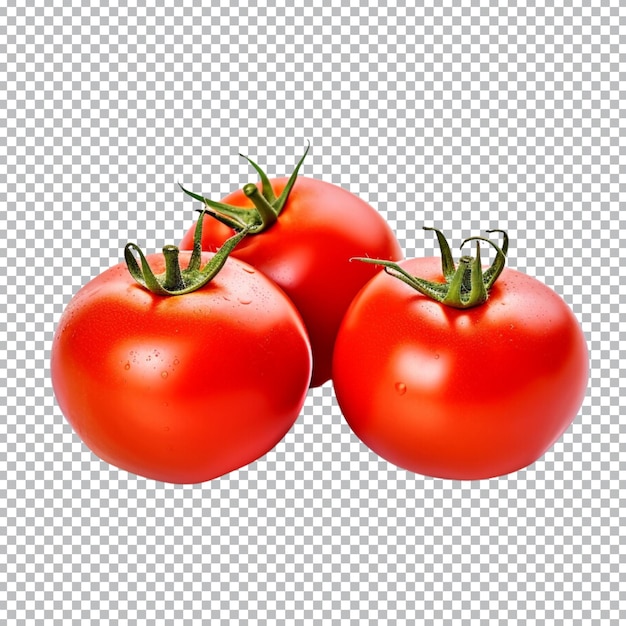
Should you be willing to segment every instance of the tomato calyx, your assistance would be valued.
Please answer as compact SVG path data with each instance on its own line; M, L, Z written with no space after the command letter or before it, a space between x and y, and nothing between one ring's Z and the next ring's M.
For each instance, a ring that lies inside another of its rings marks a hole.
M224 265L230 254L239 243L249 232L249 226L240 224L240 229L226 241L207 263L202 268L202 253L201 240L203 220L201 216L197 223L194 233L194 243L193 250L186 268L182 270L179 260L179 248L174 245L166 245L162 249L165 261L165 272L158 274L154 273L140 247L134 243L125 244L124 255L129 272L136 282L146 289L157 295L166 296L176 296L190 293L199 289L210 282L217 275ZM140 263L135 259L135 253L139 255Z
M299 171L310 148L310 142L305 152L297 164L281 194L277 197L266 173L253 161L245 155L239 154L249 162L259 175L261 183L261 191L255 183L247 183L242 189L243 193L254 203L254 208L243 208L212 200L187 190L179 183L182 190L188 195L201 202L205 205L204 212L236 231L246 227L251 235L258 234L272 226L277 220L286 203L297 178Z
M490 290L504 269L508 247L508 236L505 231L497 229L486 231L490 233L496 232L503 235L503 242L501 246L486 237L475 236L465 239L460 247L471 241L477 242L475 256L464 255L459 260L458 266L455 265L449 245L442 232L432 227L424 227L424 230L433 231L437 237L442 257L442 273L446 282L435 282L411 275L397 263L392 261L359 257L350 259L383 266L386 273L404 282L422 294L444 305L459 309L465 309L481 305L487 301ZM481 249L480 242L486 242L496 250L495 259L489 268L483 269L481 259Z

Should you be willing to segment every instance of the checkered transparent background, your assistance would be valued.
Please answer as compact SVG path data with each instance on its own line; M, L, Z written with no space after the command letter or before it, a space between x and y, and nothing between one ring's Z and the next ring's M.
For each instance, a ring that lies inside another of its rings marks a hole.
M620 257L626 124L622 105L625 9L617 2L415 1L384 7L370 1L288 3L204 0L122 2L5 0L0 9L0 222L3 265L0 425L0 622L10 624L183 624L282 623L313 624L616 624L626 620L623 477L621 412L623 271ZM195 204L178 190L178 180L217 199L254 178L240 151L266 165L271 176L289 173L309 139L313 146L302 173L334 182L362 196L387 217L409 256L434 252L434 244L420 228L435 224L458 239L497 226L508 229L513 239L510 264L543 280L564 296L580 320L590 344L591 376L588 395L575 422L558 443L532 467L504 478L473 482L435 480L401 471L373 455L350 434L328 385L311 392L296 425L276 449L254 464L213 482L194 486L173 486L142 479L105 465L87 450L62 418L49 383L48 358L55 325L67 301L83 283L117 261L129 239L152 251L177 240L193 220Z

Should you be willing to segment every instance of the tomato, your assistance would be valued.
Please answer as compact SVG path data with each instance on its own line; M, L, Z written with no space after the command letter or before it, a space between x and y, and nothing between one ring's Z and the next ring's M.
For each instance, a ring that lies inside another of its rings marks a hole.
M139 286L124 263L111 267L84 286L71 300L58 323L51 352L52 381L58 404L79 437L100 458L120 468L145 477L173 483L195 483L210 480L250 463L274 448L296 421L307 392L311 373L311 355L306 330L294 305L268 278L250 266L231 258L208 284L195 291L174 297L157 295ZM165 270L164 254L147 255L146 259L156 273ZM215 256L206 251L201 256L203 264ZM191 257L188 251L180 254L184 262Z
M538 280L513 269L502 268L483 305L457 309L434 300L398 279L399 271L381 273L369 282L353 301L340 328L335 346L333 380L338 403L352 430L371 450L399 467L428 476L452 479L481 479L507 474L528 466L542 456L572 423L584 399L588 377L588 356L584 335L573 313L559 295ZM438 286L446 283L439 258L420 258L402 261L397 265L408 275L422 277Z
M348 262L351 256L368 256L396 260L403 258L401 248L392 230L380 214L362 199L342 188L322 180L298 176L275 222L258 234L250 235L238 246L232 255L257 268L279 285L292 300L301 314L308 332L313 352L312 387L321 385L331 378L334 341L342 318L354 296L381 269L375 266ZM204 250L213 250L233 234L232 228L207 215L203 231L202 245ZM243 190L237 190L221 201L223 205L253 210L255 204ZM267 180L276 196L281 196L293 177ZM181 240L180 249L191 249L194 226ZM263 192L264 186L260 181L255 188Z

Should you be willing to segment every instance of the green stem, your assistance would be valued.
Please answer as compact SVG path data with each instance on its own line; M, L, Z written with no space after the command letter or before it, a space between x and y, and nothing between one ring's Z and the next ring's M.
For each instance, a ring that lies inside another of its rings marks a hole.
M164 256L166 269L162 286L166 291L178 291L185 288L185 286L179 262L179 248L173 245L167 245L163 247L162 252Z
M260 192L257 186L253 183L248 183L243 188L244 194L252 201L255 206L260 218L260 223L255 232L267 229L277 221L278 214L265 197Z

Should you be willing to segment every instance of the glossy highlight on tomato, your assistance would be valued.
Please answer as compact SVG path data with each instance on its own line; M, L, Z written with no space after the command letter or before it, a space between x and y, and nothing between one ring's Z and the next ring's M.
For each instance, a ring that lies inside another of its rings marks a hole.
M333 380L338 403L352 430L371 450L401 468L432 477L466 480L484 479L514 472L535 462L554 444L574 420L585 396L588 377L588 355L584 336L578 321L562 298L545 284L519 271L504 268L484 304L466 309L450 307L427 297L386 272L374 277L354 300L342 323L335 346ZM440 258L418 258L397 263L408 274L439 283L444 283Z
M352 256L369 256L394 260L402 259L402 250L393 232L381 214L363 200L345 189L322 180L298 176L285 204L275 222L262 232L247 237L231 255L257 268L279 285L294 303L301 314L309 335L313 354L312 388L321 385L331 378L334 341L343 316L353 298L363 285L379 272L381 268L348 262ZM205 216L202 243L203 250L214 250L233 234L233 229L212 217ZM254 203L242 188L227 196L220 202L236 207L253 209ZM269 180L276 196L281 196L290 179L284 177ZM194 226L192 226L180 242L180 249L192 249ZM260 182L256 186L260 191L264 188Z
M136 283L124 262L105 271L82 288L69 303L58 324L51 351L51 378L59 406L80 439L100 458L120 468L145 477L173 483L196 483L213 479L248 464L270 451L287 433L297 418L307 393L311 372L311 351L304 325L294 305L275 284L254 268L230 258L210 283L191 293L172 297L156 295ZM155 272L163 272L165 265L163 253L146 256ZM205 251L201 258L205 263L214 255ZM181 251L183 266L191 254Z

